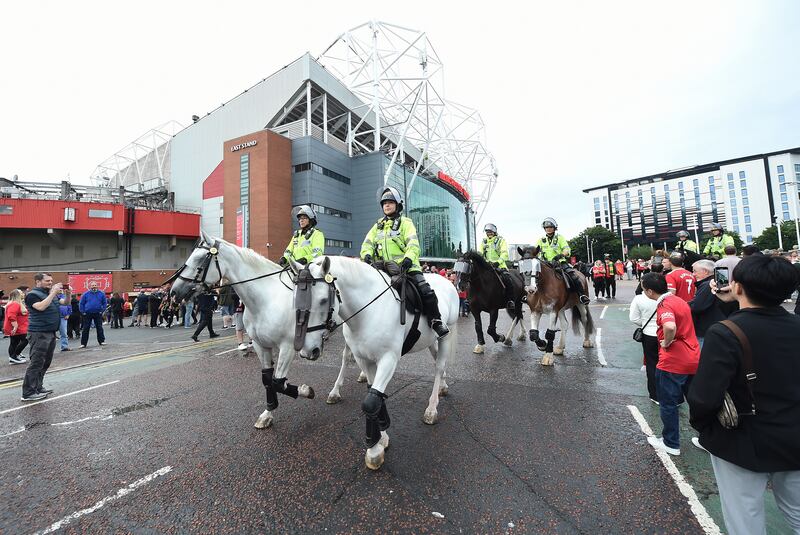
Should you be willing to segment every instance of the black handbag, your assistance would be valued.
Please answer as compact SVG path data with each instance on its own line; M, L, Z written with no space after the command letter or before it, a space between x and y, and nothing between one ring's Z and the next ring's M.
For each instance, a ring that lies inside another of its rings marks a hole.
M648 325L657 312L657 306L650 318L642 325L643 326L638 328L634 331L632 336L634 340L641 343L643 339L644 334L643 332L644 328Z
M722 407L720 409L717 416L719 421L723 428L730 430L738 428L740 421L740 416L747 415L755 415L755 404L751 382L757 378L753 368L752 351L749 341L747 337L740 327L730 320L725 320L720 322L728 328L738 339L742 348L742 370L745 376L748 392L750 397L751 409L750 413L740 415L730 395L727 391L724 394Z

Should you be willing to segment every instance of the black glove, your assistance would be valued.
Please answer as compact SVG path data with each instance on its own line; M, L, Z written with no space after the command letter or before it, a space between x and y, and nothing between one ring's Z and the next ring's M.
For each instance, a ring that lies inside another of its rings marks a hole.
M286 266L288 263L288 259L287 261L286 257L281 257L278 263L279 263L280 266Z
M308 260L305 258L301 258L297 260L297 262L304 266L308 264Z
M372 256L368 254L364 256L363 261L364 262L367 264L371 265L373 262Z
M409 270L413 265L413 261L409 258L407 257L405 258L404 258L400 265L401 269L405 272Z
M495 268L499 268L500 266L499 262L492 262L491 265Z

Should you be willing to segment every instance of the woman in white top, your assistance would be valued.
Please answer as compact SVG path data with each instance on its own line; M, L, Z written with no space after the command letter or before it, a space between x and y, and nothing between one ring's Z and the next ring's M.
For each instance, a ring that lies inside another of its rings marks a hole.
M630 306L629 319L638 327L643 327L643 338L642 342L647 379L647 387L650 400L658 405L656 389L655 372L658 361L658 352L659 346L657 336L657 326L655 318L653 315L657 307L657 301L650 299L644 293L635 296Z

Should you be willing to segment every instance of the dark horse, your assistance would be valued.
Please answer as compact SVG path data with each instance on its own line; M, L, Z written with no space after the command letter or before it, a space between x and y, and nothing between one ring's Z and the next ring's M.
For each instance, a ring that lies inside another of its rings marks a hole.
M524 296L524 281L520 273L514 269L509 270L513 284L513 291L515 306L511 328L505 336L496 332L496 323L498 316L498 311L506 307L504 287L499 274L483 257L479 252L469 251L464 254L463 260L456 263L457 280L456 284L461 291L467 288L470 309L475 319L475 326L478 342L473 352L479 354L484 352L485 341L482 327L481 312L488 312L490 317L490 323L486 333L496 342L502 342L509 347L512 342L513 329L519 324L521 329L520 341L525 340L524 326L522 324L522 303Z

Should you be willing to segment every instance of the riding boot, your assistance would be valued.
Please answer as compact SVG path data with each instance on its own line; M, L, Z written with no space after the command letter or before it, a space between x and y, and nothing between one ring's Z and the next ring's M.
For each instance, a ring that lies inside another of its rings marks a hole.
M507 271L503 271L501 274L504 285L504 293L506 304L506 309L509 314L513 316L515 313L516 306L514 298L514 293L513 282L510 275Z
M576 272L572 269L565 269L568 276L570 283L570 290L578 294L580 302L585 305L590 304L591 300L588 294L588 290L585 290L578 277Z
M439 338L446 336L450 332L447 326L442 322L438 304L438 300L436 295L421 273L414 273L410 278L416 285L421 297L423 304L423 310L429 321L430 326L436 333Z

